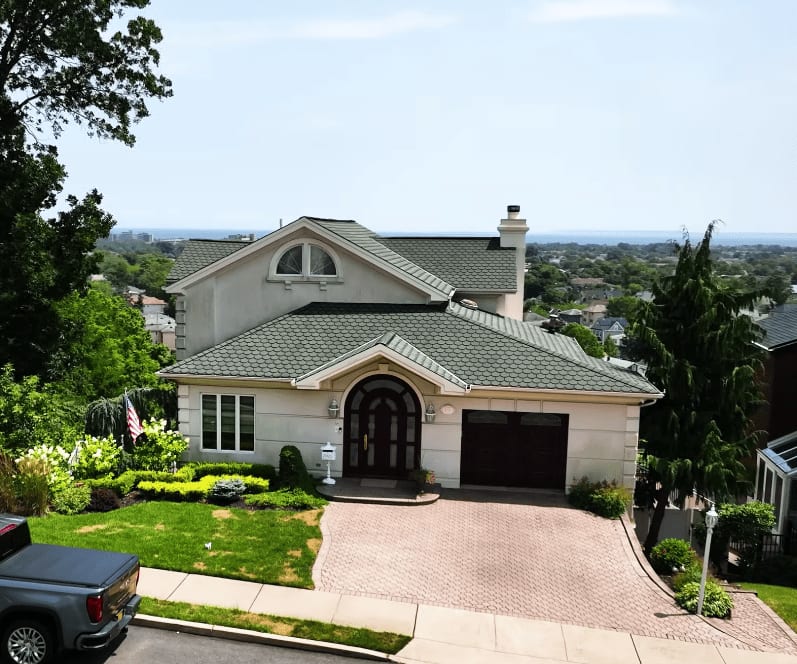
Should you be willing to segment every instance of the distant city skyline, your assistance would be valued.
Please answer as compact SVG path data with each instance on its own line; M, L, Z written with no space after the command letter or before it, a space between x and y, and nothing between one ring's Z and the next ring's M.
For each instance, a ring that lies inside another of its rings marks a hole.
M57 143L69 175L64 192L80 195L96 186L119 227L273 229L303 215L353 219L378 232L493 233L508 204L518 204L534 233L637 230L702 233L712 219L724 219L724 233L797 231L797 61L797 2L786 0L521 0L487 4L468 0L421 3L350 0L277 4L242 0L226 4L208 0L155 0L142 14L156 21L164 33L160 71L174 81L174 98L150 105L151 116L133 129L139 139L133 149L87 137L80 127L69 127Z

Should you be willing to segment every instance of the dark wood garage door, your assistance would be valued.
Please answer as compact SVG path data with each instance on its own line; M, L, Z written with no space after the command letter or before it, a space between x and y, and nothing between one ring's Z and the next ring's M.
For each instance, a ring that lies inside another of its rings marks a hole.
M564 489L567 453L568 416L559 414L523 413L495 411L465 410L463 414L463 423L461 469L461 484Z

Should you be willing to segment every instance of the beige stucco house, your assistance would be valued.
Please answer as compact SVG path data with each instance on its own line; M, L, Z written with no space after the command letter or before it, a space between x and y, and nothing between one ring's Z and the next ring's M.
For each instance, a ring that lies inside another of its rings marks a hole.
M277 463L282 445L296 444L310 470L322 470L320 448L329 440L337 449L334 476L403 478L420 465L433 470L443 486L492 485L564 489L583 475L633 486L640 407L662 396L643 376L587 356L573 340L523 322L523 281L527 225L512 205L494 237L383 237L355 222L303 217L254 242L191 241L175 264L167 290L177 296L177 363L160 373L178 384L180 429L190 439L189 458Z

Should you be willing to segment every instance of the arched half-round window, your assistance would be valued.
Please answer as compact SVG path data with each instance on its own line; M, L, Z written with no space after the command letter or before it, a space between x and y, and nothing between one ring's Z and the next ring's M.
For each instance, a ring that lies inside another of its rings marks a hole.
M320 275L327 276L336 274L336 269L335 264L332 258L324 249L317 245L310 245L310 267L309 271L310 275Z
M277 274L290 275L302 275L302 263L303 245L298 245L289 249L283 253L278 262L277 269Z
M274 277L300 277L305 279L312 278L319 279L339 276L339 272L335 258L328 250L318 245L309 242L305 242L288 247L278 257L272 273Z

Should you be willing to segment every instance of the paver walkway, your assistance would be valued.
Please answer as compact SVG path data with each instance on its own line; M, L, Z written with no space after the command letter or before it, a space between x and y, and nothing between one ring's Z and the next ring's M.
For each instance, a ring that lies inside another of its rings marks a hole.
M325 539L312 574L317 590L419 603L629 632L634 634L734 647L797 654L797 639L762 603L747 594L738 598L732 621L706 621L680 610L640 563L621 522L603 519L568 506L561 495L467 491L450 491L434 504L410 507L332 503L326 509L321 525Z

